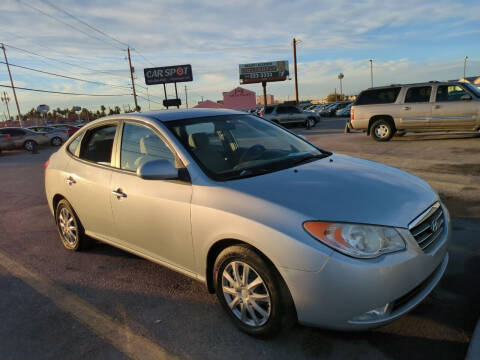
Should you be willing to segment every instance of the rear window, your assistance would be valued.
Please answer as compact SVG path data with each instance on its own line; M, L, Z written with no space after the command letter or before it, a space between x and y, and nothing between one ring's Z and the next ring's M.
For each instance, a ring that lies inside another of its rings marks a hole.
M394 103L396 100L401 88L399 87L393 87L389 88L371 90L367 90L362 92L355 103L355 105L381 104Z
M273 107L266 107L264 111L265 114L269 114L272 113L273 109Z

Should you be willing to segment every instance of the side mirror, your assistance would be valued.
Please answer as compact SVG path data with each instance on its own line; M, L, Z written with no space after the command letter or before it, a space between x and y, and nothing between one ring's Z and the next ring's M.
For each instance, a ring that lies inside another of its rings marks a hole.
M178 179L179 175L178 169L177 169L167 160L162 159L160 160L155 160L149 161L141 165L137 170L137 176L145 180L167 180Z
M464 101L472 100L472 96L468 94L465 94L461 96L461 100Z

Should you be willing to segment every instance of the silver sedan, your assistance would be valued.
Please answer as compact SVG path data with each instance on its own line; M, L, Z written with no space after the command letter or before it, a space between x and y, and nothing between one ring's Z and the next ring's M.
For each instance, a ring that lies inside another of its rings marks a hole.
M230 318L241 330L255 336L269 336L297 321L303 324L336 329L363 329L386 324L411 310L431 292L444 274L448 261L447 244L451 230L448 211L428 184L415 176L391 167L322 150L278 125L241 112L227 110L196 109L127 114L99 119L83 127L54 154L46 165L45 184L47 199L63 245L70 250L86 249L94 238L148 259L205 283L208 291L215 293Z

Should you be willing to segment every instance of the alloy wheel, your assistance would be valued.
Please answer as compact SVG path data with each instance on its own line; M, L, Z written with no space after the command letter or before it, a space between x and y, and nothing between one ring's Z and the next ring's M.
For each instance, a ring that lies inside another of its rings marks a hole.
M64 206L60 211L58 217L58 223L61 233L63 237L69 244L73 246L76 244L77 240L78 231L76 222L75 218L71 212Z
M55 146L60 146L62 143L62 139L58 137L54 137L52 140L52 144Z
M256 271L252 267L245 263L240 261L232 261L224 269L222 275L222 292L229 307L233 314L242 322L247 325L254 327L258 327L264 325L269 319L271 311L271 298L267 287L264 281Z
M33 142L31 141L27 141L25 144L25 149L28 151L32 151L32 150L34 146Z

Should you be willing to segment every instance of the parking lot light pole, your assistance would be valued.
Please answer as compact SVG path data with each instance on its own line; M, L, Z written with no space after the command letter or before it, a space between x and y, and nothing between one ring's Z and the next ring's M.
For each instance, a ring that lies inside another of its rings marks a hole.
M466 65L468 57L469 56L465 56L464 61L464 68L463 79L467 78L466 77Z
M373 88L373 60L371 59L369 60L370 64L371 82L371 88Z
M339 73L338 78L340 82L340 100L343 101L343 95L342 82L343 77L344 79L344 75L343 73Z

